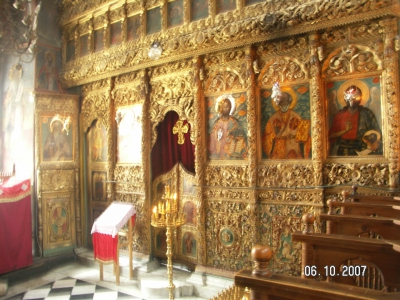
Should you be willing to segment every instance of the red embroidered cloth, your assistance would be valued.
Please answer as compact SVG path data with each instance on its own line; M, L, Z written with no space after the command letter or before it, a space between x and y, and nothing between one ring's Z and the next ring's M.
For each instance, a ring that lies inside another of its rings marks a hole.
M122 228L131 217L132 221L132 226L134 226L136 216L136 212L132 205L127 203L119 203L113 202L94 223L92 229L92 240L93 244L94 258L104 262L117 261L118 230Z
M31 212L31 198L30 179L26 180L18 181L12 178L0 186L0 262L0 274L6 273L12 271L29 266L33 263L31 233L32 235Z

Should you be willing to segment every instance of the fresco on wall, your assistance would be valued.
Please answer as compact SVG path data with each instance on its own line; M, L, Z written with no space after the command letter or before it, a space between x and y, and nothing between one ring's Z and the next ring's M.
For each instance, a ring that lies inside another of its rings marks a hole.
M107 200L106 189L107 174L106 172L92 171L92 199L95 201L101 201L105 202Z
M207 18L209 14L208 11L208 1L206 0L192 0L191 2L190 0L191 10L191 21L196 21L205 18Z
M75 123L72 117L69 130L69 135L63 130L64 125L63 121L59 115L45 116L41 116L41 133L41 155L42 161L52 162L69 161L73 161L73 139L74 129Z
M107 160L107 135L106 128L99 121L95 121L97 122L92 126L91 131L91 161L94 162L106 162Z
M211 97L207 98L208 106L208 150L209 158L213 160L230 160L247 159L247 110L246 97L245 93L238 93L236 94L224 95L217 97Z
M39 52L36 57L36 83L35 85L37 90L44 91L57 92L59 93L63 91L59 78L59 71L62 65L61 58L61 53L59 49L41 45L39 45Z
M217 14L222 13L236 9L236 0L217 0L216 2Z
M94 50L95 52L100 51L104 49L103 32L103 28L101 28L94 31Z
M152 34L161 31L161 9L160 7L157 7L147 10L146 14L147 18L146 27L146 34Z
M352 79L344 81L328 82L325 83L326 93L326 98L328 103L329 125L328 135L329 145L328 154L332 156L356 156L379 155L383 154L382 128L381 111L381 86L379 77L370 77L359 79Z
M127 41L130 41L135 40L140 38L141 30L140 22L141 23L140 15L138 14L128 18L127 23Z
M34 147L34 100L32 92L34 88L34 64L24 64L22 69L17 69L18 57L5 62L3 70L4 74L0 75L0 79L3 79L3 84L2 97L3 101L0 113L1 128L0 147L1 168L6 171L12 171L13 165L15 164L16 175L22 178L31 178L34 162L32 155Z
M58 6L57 1L51 0L41 0L42 3L38 17L37 31L40 43L43 43L57 47L61 47L61 33L60 26L58 26L58 17L59 19ZM36 3L40 3L37 0Z
M79 48L80 52L79 53L81 57L86 55L89 54L89 35L87 34L84 35L79 37Z
M128 107L119 108L117 113L121 115L121 120L118 126L117 151L117 162L122 163L141 163L142 157L141 151L142 141L142 104L135 104L135 105Z
M260 89L261 109L262 114L261 118L262 146L262 159L304 159L311 158L311 130L309 94L309 85L301 85L281 87L282 99L279 104L271 98L272 93L272 89Z
M68 40L66 44L66 61L68 62L74 59L75 57L75 41L73 40Z
M183 235L182 240L182 254L188 256L195 257L196 259L197 255L197 243L193 233L189 232L187 232Z
M121 44L122 40L122 33L121 22L117 22L110 24L110 45L113 46Z
M183 0L175 0L177 1L168 2L167 9L167 20L168 28L183 24Z

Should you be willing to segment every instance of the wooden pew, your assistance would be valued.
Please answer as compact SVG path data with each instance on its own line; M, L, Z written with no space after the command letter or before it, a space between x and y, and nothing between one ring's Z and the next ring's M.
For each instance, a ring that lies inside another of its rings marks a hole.
M327 201L328 210L327 214L332 215L337 214L337 210L341 215L355 215L366 216L385 217L392 218L400 220L400 206L396 206L389 204L382 204L378 202L344 202L331 199Z
M370 270L370 266L373 266L374 272L381 273L384 283L384 287L387 287L389 291L400 291L400 253L393 249L393 245L383 240L366 238L335 234L314 233L313 226L315 218L311 214L307 214L302 218L306 225L306 229L302 232L296 232L291 235L293 241L302 243L302 278L320 278L324 280L351 285L355 284L354 278L343 273L345 270L349 271L349 267L343 267L348 262L354 260L358 263L364 261L366 268L361 265L362 268ZM371 282L371 280L380 278L380 276L372 276L370 273L370 278L362 278L369 274L364 274L364 276L358 276L359 280Z
M385 239L400 240L400 227L398 224L400 220L395 220L391 218L362 216L356 215L320 214L320 221L326 221L326 234L336 234L353 236L379 238Z
M383 196L385 195L369 195L357 194L357 186L353 186L351 192L346 190L342 191L343 201L346 202L353 202L374 203L378 203L381 205L389 205L400 206L400 197L396 197L396 195L395 194L391 195Z
M235 286L251 289L249 295L242 298L252 300L286 300L290 299L303 300L331 300L378 299L382 300L389 299L400 299L400 293L391 293L330 282L311 280L303 278L274 274L268 269L269 261L272 257L272 250L267 246L257 245L252 248L252 256L254 264L253 270L242 270L236 273L234 277Z

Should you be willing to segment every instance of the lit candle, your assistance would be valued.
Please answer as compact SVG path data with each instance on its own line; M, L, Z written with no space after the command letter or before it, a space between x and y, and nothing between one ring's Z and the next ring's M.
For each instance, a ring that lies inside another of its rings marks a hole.
M174 197L174 210L177 210L177 194L175 191L174 195L173 199Z
M157 214L158 216L157 211L157 206L154 206L153 211L154 216L154 220L157 220Z
M170 204L168 199L166 202L166 212L169 213L170 211Z

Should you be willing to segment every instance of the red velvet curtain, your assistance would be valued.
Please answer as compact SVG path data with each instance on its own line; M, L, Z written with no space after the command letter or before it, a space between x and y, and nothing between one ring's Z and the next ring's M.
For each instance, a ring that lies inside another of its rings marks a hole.
M179 119L178 115L175 111L171 111L166 114L164 119L157 127L157 140L152 149L151 157L152 169L152 178L155 179L160 175L169 171L176 163L181 162L187 171L195 173L194 159L195 155L195 146L190 142L190 124L185 120L182 125L188 124L189 130L184 136L185 142L181 145L178 144L178 134L173 134L173 128Z

